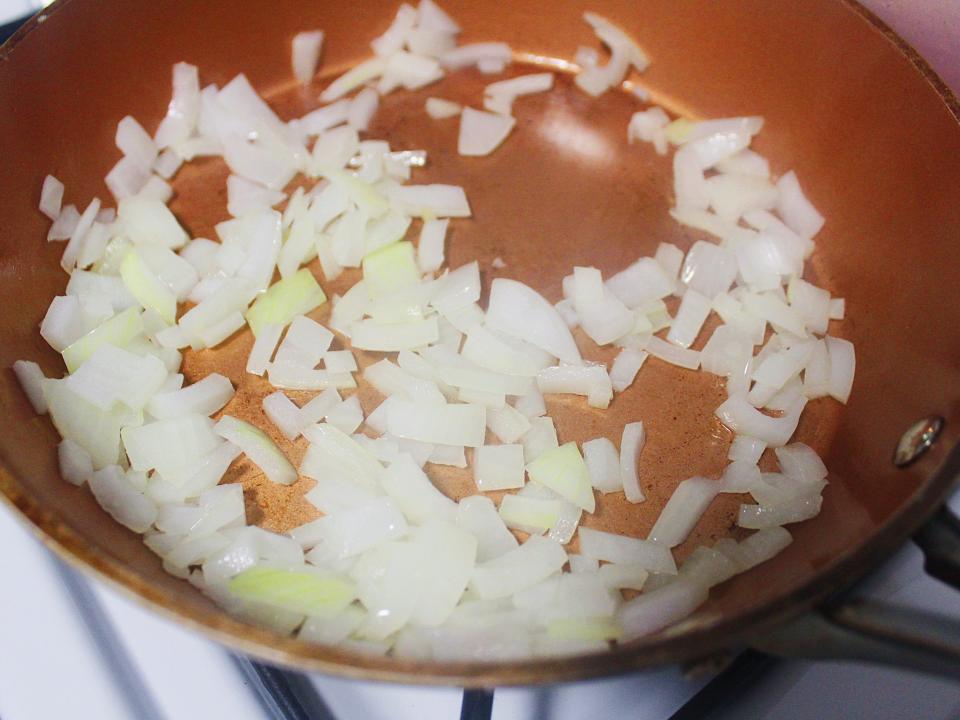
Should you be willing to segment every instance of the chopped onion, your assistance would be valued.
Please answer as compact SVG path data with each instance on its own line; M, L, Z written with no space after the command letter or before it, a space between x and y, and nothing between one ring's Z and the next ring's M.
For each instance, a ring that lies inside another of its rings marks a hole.
M604 494L623 490L623 484L620 471L619 456L615 446L608 438L601 437L583 443L583 455L592 486Z
M456 522L458 526L471 533L477 540L476 561L482 563L503 555L518 547L516 537L508 530L490 498L477 495L464 498L458 503Z
M620 456L620 477L626 498L629 502L636 503L642 502L645 498L640 488L637 467L639 456L645 443L645 430L642 422L634 422L625 424L622 434Z
M537 376L537 384L542 393L570 393L586 396L590 407L607 408L614 394L610 377L603 365L593 364L585 365L563 365L547 367L541 370Z
M648 591L622 605L617 614L617 620L623 629L624 637L630 639L636 638L651 634L668 626L689 615L707 599L708 590L704 585L684 577L656 590Z
M648 537L649 540L671 547L678 545L686 539L721 488L721 483L701 477L694 477L682 481L676 488L658 517Z
M425 101L425 108L428 115L434 119L443 119L458 116L463 109L461 105L452 101L440 98L430 97Z
M734 462L741 461L753 464L757 464L767 446L765 441L747 435L739 434L734 437L727 458Z
M826 335L825 339L829 357L830 368L829 373L829 394L840 402L846 404L852 388L855 370L855 351L852 343L843 339Z
M452 69L457 69L477 64L482 61L498 61L508 65L511 61L512 55L510 48L506 43L498 42L486 42L462 45L444 54L440 60L445 67Z
M470 587L481 598L490 599L507 597L534 585L560 570L567 561L567 554L559 543L533 534L520 546L476 566L470 581Z
M121 468L115 464L93 472L89 479L89 486L98 503L119 523L138 533L143 533L152 526L157 514L156 505L131 485Z
M595 508L595 500L587 467L575 443L570 442L554 449L545 450L526 468L531 480L539 483L551 489L572 503L591 513Z
M458 154L465 156L484 156L489 154L501 144L511 132L516 123L515 119L508 116L476 110L466 106L461 113L458 147Z
M388 191L388 196L391 202L402 212L409 215L438 218L447 217L471 217L471 211L463 188L451 185L434 184L428 185L393 186Z
M680 307L667 336L667 340L688 349L695 341L707 317L711 311L711 300L692 289L688 289L684 294Z
M650 339L645 348L648 353L664 361L677 366L689 369L696 370L700 364L701 353L680 347L654 336Z
M58 446L58 460L60 472L63 479L78 487L90 479L94 471L93 462L89 453L81 446L69 439L63 439Z
M44 397L43 386L44 374L37 363L30 361L19 360L13 363L13 370L31 405L37 414L47 414L47 405Z
M581 527L579 533L581 553L585 556L612 563L636 564L651 572L671 574L677 574L676 566L669 548L661 544L617 534Z
M302 32L296 34L292 41L291 48L293 73L298 82L305 85L311 81L316 71L324 36L323 31L317 30L316 31Z
M402 452L387 468L380 478L381 486L412 524L421 525L433 519L454 519L457 505L436 488L410 455Z
M220 436L238 446L267 476L271 481L286 485L297 481L297 472L273 441L261 430L243 421L228 415L223 415L214 429Z
M802 191L795 173L791 171L781 177L777 184L779 195L777 202L777 210L784 221L793 231L806 238L811 238L819 232L825 222L824 218L809 201Z
M44 180L41 190L41 196L39 204L39 210L52 221L56 221L61 213L61 205L64 192L64 185L55 177L51 175L47 175Z
M527 286L517 281L498 277L492 281L485 323L490 327L539 347L568 364L578 365L582 362L579 351L568 328L555 309L543 297Z
M523 446L518 444L506 444L502 445L485 445L474 449L473 460L474 479L478 489L482 492L519 488L524 485L524 463Z
M807 402L806 398L800 398L780 417L773 417L765 415L755 408L742 396L730 396L715 412L716 416L729 428L735 432L749 435L765 442L770 446L777 447L785 445L796 430L800 416Z
M392 404L388 412L388 432L398 437L445 445L461 445L469 447L481 447L484 443L486 410L482 405L448 405L440 406L430 403L422 403L400 400Z

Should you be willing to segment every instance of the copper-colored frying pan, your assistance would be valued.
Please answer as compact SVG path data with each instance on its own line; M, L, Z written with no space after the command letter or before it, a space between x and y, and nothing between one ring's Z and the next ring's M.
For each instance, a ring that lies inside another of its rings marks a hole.
M322 75L331 76L362 57L396 10L394 2L134 2L62 0L24 27L0 52L0 339L0 394L6 423L0 437L0 491L53 549L162 611L242 651L307 669L363 678L484 685L564 680L698 658L755 643L783 651L798 627L821 628L853 617L850 607L827 614L810 610L881 560L936 510L960 470L960 456L949 454L960 429L960 249L960 106L921 60L861 7L836 0L683 0L480 3L452 0L443 3L465 28L464 40L504 39L529 60L572 57L577 45L595 42L579 15L588 7L616 20L642 42L653 61L642 81L659 104L692 118L760 114L768 121L757 145L780 173L793 167L827 220L809 273L847 302L848 318L831 330L856 342L858 376L848 408L820 399L806 413L797 436L823 453L832 474L821 516L791 528L796 542L778 558L715 589L708 603L684 624L603 655L489 665L427 663L361 655L285 639L227 616L191 586L166 574L139 538L108 519L87 491L63 483L55 466L56 434L47 419L34 416L8 368L16 358L38 358L48 375L62 373L60 358L41 341L37 324L66 279L57 262L62 246L45 242L46 221L35 209L43 176L50 171L67 183L69 202L109 197L101 179L117 158L112 136L118 119L131 113L152 130L166 109L171 64L182 59L200 65L202 81L222 83L241 70L285 117L314 108L324 79L307 89L295 88L289 68L289 41L296 31L321 27L328 33ZM454 228L449 254L453 266L479 257L486 281L497 275L517 276L556 300L561 278L573 264L593 264L610 273L668 240L686 248L699 237L670 220L670 165L646 147L625 145L625 124L639 101L619 92L592 101L561 80L554 92L518 102L518 129L499 152L488 158L462 159L455 154L456 123L429 121L421 109L429 93L477 104L485 77L466 71L420 93L394 93L383 102L370 135L430 151L430 162L419 178L463 184L476 214ZM718 473L731 435L711 416L722 392L710 375L681 373L651 359L636 384L603 414L570 399L550 403L562 440L583 440L603 432L615 436L627 420L644 419L650 438L640 468L649 501L636 507L608 497L586 524L644 536L676 483L689 475ZM180 172L173 208L194 236L212 236L212 225L226 217L223 164L207 160ZM239 463L227 479L246 485L249 519L281 531L309 518L306 478L289 489L270 487L249 464ZM230 411L268 427L258 408L267 385L241 371L252 338L239 333L221 349L186 356L188 379L219 367L240 389ZM938 442L910 467L896 468L890 458L905 429L928 415L947 420ZM739 499L729 496L714 506L679 553L731 533ZM929 667L958 657L920 639L901 658ZM846 654L883 655L886 639L864 640L864 614ZM469 492L469 478L451 474L435 478L453 497ZM324 285L331 295L354 278ZM494 271L489 262L498 255L508 266ZM284 444L294 461L304 449ZM589 357L610 359L584 343ZM368 412L376 398L360 392ZM840 652L823 639L819 649Z

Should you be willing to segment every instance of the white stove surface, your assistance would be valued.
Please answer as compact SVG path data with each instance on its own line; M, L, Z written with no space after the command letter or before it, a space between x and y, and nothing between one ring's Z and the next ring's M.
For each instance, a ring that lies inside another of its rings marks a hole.
M141 719L131 708L117 673L111 673L80 615L53 557L7 512L0 509L0 716L4 720L50 720L73 717L103 720ZM162 720L264 720L262 709L221 647L143 608L94 580L92 592L105 610L121 648L146 689L145 703ZM955 718L960 716L960 693L956 684L910 673L849 663L816 662L780 662L723 717L787 720L815 717L869 718L876 720L911 718ZM492 713L496 720L563 720L588 717L666 720L703 685L684 678L676 667L631 676L542 688L497 690ZM373 684L315 676L311 679L338 720L386 718L393 720L445 720L459 716L461 692L456 689ZM960 90L960 0L866 0L865 4L910 41L955 90ZM908 544L870 579L871 596L960 617L960 595L924 575L919 550ZM0 25L44 4L39 0L0 0ZM960 511L960 493L950 503Z

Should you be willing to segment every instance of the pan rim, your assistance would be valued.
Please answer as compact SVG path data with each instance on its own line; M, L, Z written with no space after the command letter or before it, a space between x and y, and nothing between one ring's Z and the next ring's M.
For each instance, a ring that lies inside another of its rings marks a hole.
M492 663L427 663L364 655L279 636L270 631L248 625L218 609L198 612L143 578L118 559L99 554L84 543L83 539L25 491L0 458L0 500L42 543L73 568L95 574L97 578L136 603L230 648L275 664L352 679L423 685L451 685L465 687L506 687L578 680L622 674L665 664L692 661L747 644L752 636L805 612L860 578L900 544L934 513L960 475L960 446L948 453L906 505L888 518L869 540L814 573L789 596L783 596L738 616L724 618L672 635L668 632L604 653L556 659L537 659ZM867 8L855 0L835 0L871 26L912 65L960 125L960 100L914 48ZM4 61L28 35L74 0L58 0L30 19L0 47L0 62ZM932 456L922 466L933 466Z

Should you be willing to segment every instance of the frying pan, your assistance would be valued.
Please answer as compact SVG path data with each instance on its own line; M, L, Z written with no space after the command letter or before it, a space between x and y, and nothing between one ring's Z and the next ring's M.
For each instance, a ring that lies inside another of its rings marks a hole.
M40 338L37 325L66 280L57 263L62 246L45 242L46 221L34 210L46 172L65 180L70 203L110 197L101 180L117 158L112 136L118 119L130 113L152 130L166 109L171 64L183 60L199 65L203 82L224 83L241 70L286 118L318 106L318 92L326 80L367 55L367 42L387 26L396 8L393 2L311 3L156 0L150 3L61 0L23 27L0 52L0 154L5 162L0 182L0 392L6 425L0 437L0 491L54 551L176 620L245 653L303 669L365 679L485 686L568 680L676 662L693 663L753 644L780 653L859 657L960 674L960 630L941 620L899 610L827 601L891 552L936 512L960 471L960 453L952 452L960 423L960 334L954 319L960 303L960 106L922 60L877 20L853 3L832 1L592 0L588 4L526 0L495 4L448 0L443 4L464 28L463 40L508 41L520 61L547 64L595 41L580 15L587 8L613 19L641 41L653 62L640 81L657 103L691 118L759 114L768 122L756 145L779 173L794 168L827 221L807 273L847 302L848 318L831 330L856 344L859 371L848 407L824 399L811 403L796 436L821 452L831 472L821 516L791 527L795 542L777 558L714 589L705 605L682 624L604 654L547 660L444 664L365 655L282 637L228 616L190 585L167 574L138 537L108 519L87 491L59 479L54 451L58 437L46 417L35 417L9 369L15 359L35 358L49 376L62 374L60 359ZM423 91L385 97L370 133L400 147L425 147L431 159L416 181L463 184L476 215L455 225L448 255L452 267L478 257L487 283L498 274L520 278L556 301L562 276L575 264L595 265L608 274L669 240L685 250L700 236L670 220L670 164L645 147L626 145L624 127L640 102L624 92L588 99L562 77L553 92L518 102L518 130L496 154L464 160L455 153L456 123L430 121L421 107L428 94L476 104L488 79L470 70ZM603 413L572 400L550 401L561 439L581 441L604 433L615 437L625 421L644 419L650 439L639 466L648 501L635 507L610 496L585 524L644 537L676 483L692 474L718 474L731 436L711 415L723 392L707 373L684 375L652 358L633 387ZM181 170L172 207L194 236L212 236L213 224L225 218L225 166L211 159ZM229 412L273 430L258 413L267 384L242 372L252 339L241 332L215 352L188 353L183 367L189 381L217 368L239 387ZM268 485L250 464L238 463L226 480L245 484L249 520L280 531L309 519L305 478L289 488ZM321 79L305 90L294 85L288 65L292 34L313 27L327 31ZM678 553L680 560L697 545L735 533L736 496L718 499ZM924 531L931 566L956 580L957 527L944 515ZM935 444L903 468L890 460L906 429L928 416L946 421ZM468 477L450 471L434 478L455 499L471 491ZM330 295L356 280L349 277L324 286ZM365 411L377 402L372 392L360 389ZM280 443L296 463L304 449ZM593 347L590 358L611 359Z

